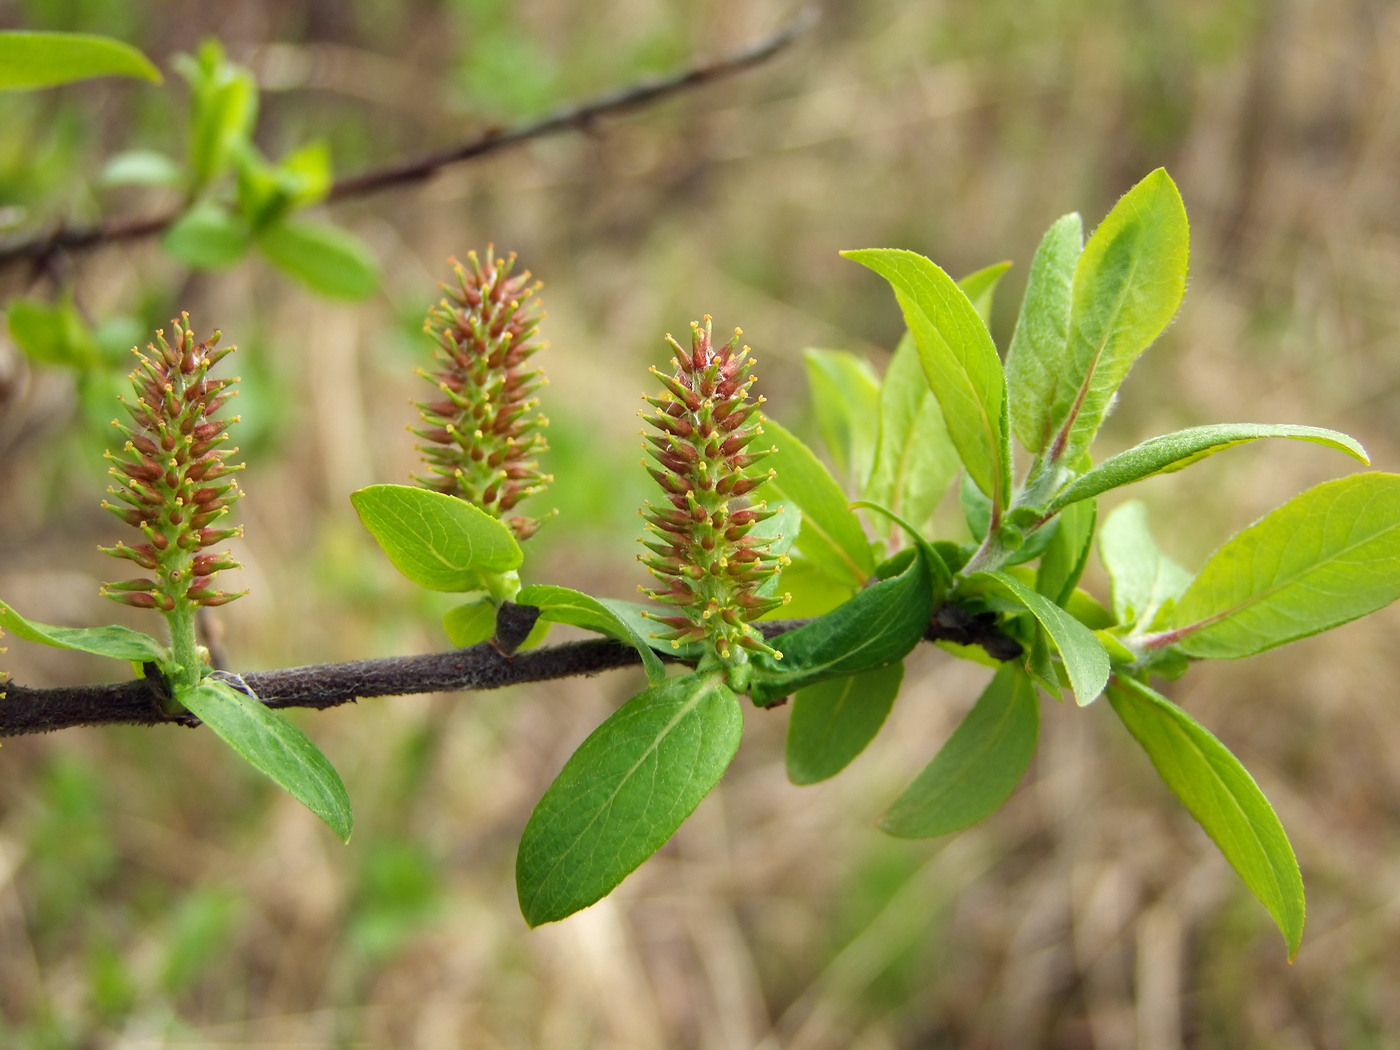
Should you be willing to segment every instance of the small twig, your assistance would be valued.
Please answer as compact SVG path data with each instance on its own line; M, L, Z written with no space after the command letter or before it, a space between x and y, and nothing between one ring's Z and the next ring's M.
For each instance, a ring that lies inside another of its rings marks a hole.
M608 639L572 642L504 655L491 641L468 648L414 657L397 657L248 673L238 679L264 703L273 708L298 707L324 709L365 698L469 690L481 690L579 676L640 664L640 656L631 646ZM156 676L123 683L74 687L32 688L0 681L0 737L47 732L73 727L123 724L149 726L173 721L162 705L163 682ZM974 642L1003 661L1020 654L1020 646L995 628L983 628ZM769 620L757 624L769 639L810 622L806 620ZM930 640L948 639L947 631L934 622L925 637ZM684 662L659 654L671 662Z
M645 108L669 97L758 66L788 47L817 21L815 9L808 9L796 20L768 38L712 61L685 68L667 77L642 81L580 104L565 107L535 121L508 128L492 128L463 144L416 158L393 163L335 181L328 194L330 201L345 200L423 181L448 167L569 130L592 131L601 119ZM144 217L117 217L87 226L59 226L48 233L0 244L0 269L25 260L41 266L55 256L153 236L165 231L182 213L177 210Z

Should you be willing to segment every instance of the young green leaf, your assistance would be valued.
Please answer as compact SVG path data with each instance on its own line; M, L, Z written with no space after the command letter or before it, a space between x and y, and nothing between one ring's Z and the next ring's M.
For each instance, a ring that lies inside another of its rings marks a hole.
M911 522L887 508L871 502L862 500L853 502L852 506L871 510L902 528L918 549L923 553L932 577L937 599L954 584L952 572L937 548L925 538ZM886 565L896 564L903 552L876 568L881 579L888 579L892 573L885 572Z
M1290 960L1296 955L1301 941L1305 915L1304 889L1296 858L1277 816L1251 776L1217 738L1178 707L1142 683L1127 677L1116 677L1107 692L1111 706L1148 755L1164 781L1182 801L1273 918L1287 942Z
M985 325L990 326L991 310L996 289L1001 279L1013 264L1009 261L1003 261L983 268L967 275L956 282L972 304Z
M1168 603L1177 601L1191 583L1190 574L1160 551L1149 529L1146 505L1134 499L1121 505L1110 514L1099 533L1099 555L1110 577L1114 612L1119 624L1136 625L1138 630L1150 629L1159 611Z
M642 636L600 600L583 593L563 587L547 585L534 585L524 588L514 599L518 604L539 607L541 619L553 622L568 624L607 635L634 646L641 657L650 683L656 685L665 678L665 668Z
M649 615L657 610L657 606L616 599L598 598L594 599L605 607L634 634L641 639L655 652L669 656L681 661L697 662L705 652L703 642L692 642L682 643L679 648L673 646L670 640L656 636L656 623Z
M824 441L840 475L851 480L859 488L868 476L878 440L880 387L875 373L867 361L849 352L808 348L804 353L804 360L814 408Z
M1011 462L1007 423L1007 399L1005 374L988 330L967 296L945 272L929 260L910 251L891 249L869 249L841 253L884 276L894 288L909 330L913 333L928 382L939 402L951 438L970 476L999 509L1008 507L1011 488Z
M57 648L80 651L138 663L151 661L162 663L168 660L169 653L157 640L145 634L117 625L95 628L69 628L28 621L4 602L0 600L0 625L19 638Z
M368 298L377 290L379 279L378 265L370 249L358 238L340 228L317 222L281 220L258 232L257 243L264 255L279 268L301 281L312 290L329 297L356 300Z
M901 838L931 838L961 830L989 816L1006 801L1022 778L1037 747L1039 728L1039 707L1034 684L1020 668L1008 662L1000 668L966 717L933 759L879 821L882 830Z
M460 648L476 645L491 638L495 632L496 622L496 605L485 599L457 606L443 616L443 627L453 645Z
M978 487L969 475L964 473L959 484L959 499L963 517L974 542L981 542L986 536L989 529L992 513L992 502Z
M1089 704L1102 692L1109 675L1109 661L1103 646L1090 629L1057 605L1006 572L975 573L968 581L975 584L982 580L993 580L1003 596L1028 609L1045 629L1051 642L1059 652L1075 694L1076 702L1082 706Z
M176 162L164 154L152 150L136 149L120 153L112 157L104 166L100 179L101 183L106 186L139 185L178 188L184 184L184 173Z
M834 610L801 627L778 636L770 643L784 655L780 661L761 654L754 657L756 671L750 695L758 705L768 704L795 691L830 679L871 671L901 660L919 641L928 629L933 603L932 578L923 552L918 549L905 571L864 590Z
M1042 452L1051 435L1051 415L1063 377L1071 309L1071 292L1075 268L1083 248L1082 220L1076 212L1059 218L1045 234L1034 257L1019 316L1007 354L1006 371L1010 397L1010 417L1015 434L1030 452Z
M598 727L574 753L536 807L523 831L516 867L518 897L524 917L532 927L562 919L604 897L666 841L719 781L738 748L743 718L736 696L717 674L693 674L666 680L633 698Z
M863 496L920 526L927 522L961 466L944 421L941 410L927 382L913 337L906 332L891 360L880 389L880 420L876 456Z
M1084 501L1066 509L1057 516L1058 525L1043 552L1036 576L1036 590L1063 608L1077 585L1086 565L1091 547L1096 518L1096 504L1092 501Z
M175 698L253 766L276 782L327 824L342 840L348 843L353 827L353 818L347 792L336 770L304 733L284 717L220 679L207 678L197 686L175 685Z
M1326 429L1293 425L1235 424L1218 424L1192 428L1148 440L1099 464L1069 484L1056 495L1048 509L1053 512L1076 502L1157 474L1171 473L1225 449L1264 438L1288 438L1312 442L1342 451L1367 465L1370 461L1363 447L1347 435Z
M1057 389L1049 425L1055 439L1047 450L1052 461L1067 464L1090 445L1117 390L1138 356L1158 337L1175 314L1185 291L1189 235L1187 217L1179 192L1163 168L1155 170L1124 195L1094 233L1077 261L1073 282L1071 315L1063 378Z
M66 367L83 374L97 369L102 364L102 352L93 334L75 307L71 294L65 294L53 305L26 299L15 299L10 303L7 320L11 336L26 356L37 363L53 367Z
M789 778L794 784L805 785L825 780L844 769L873 739L883 724L898 693L903 675L902 661L864 673L827 681L796 691L786 739L786 765Z
M176 55L173 66L190 85L192 106L189 151L192 195L197 195L226 172L230 164L247 149L256 120L258 105L258 87L250 71L227 60L218 40L208 39L201 45L196 56Z
M196 269L220 269L233 265L243 258L252 243L247 223L221 205L209 200L195 204L178 219L162 237L161 244L172 255Z
M799 548L813 563L853 590L862 586L874 570L874 557L859 518L849 509L846 493L807 446L778 423L764 418L763 435L772 439L776 448L767 461L777 473L771 487L802 510L804 523L797 544Z
M350 498L362 521L399 571L412 581L433 590L456 592L490 589L490 577L517 569L523 560L523 553L508 527L471 504L451 496L419 488L397 485L373 485L355 492Z
M764 500L772 516L755 523L747 534L754 539L770 540L769 553L774 556L781 557L789 553L801 532L802 516L800 509L794 504L778 499ZM775 574L756 590L756 594L762 596L773 596L781 593L781 585L786 577L785 571ZM770 615L777 616L783 611L775 608Z
M161 83L162 77L159 71L141 51L123 42L111 38L89 34L50 32L0 31L0 91L38 89L97 77L125 76Z
M1368 472L1325 483L1304 492L1233 537L1214 553L1176 606L1172 629L1145 641L1151 647L1178 641L1188 655L1205 658L1243 657L1320 632L1375 611L1400 597L1400 475Z

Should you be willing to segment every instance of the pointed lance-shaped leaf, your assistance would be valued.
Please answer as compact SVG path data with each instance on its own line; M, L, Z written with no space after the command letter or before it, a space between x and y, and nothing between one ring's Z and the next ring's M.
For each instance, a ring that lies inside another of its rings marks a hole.
M985 324L990 328L992 306L995 293L1001 279L1013 264L1009 261L1002 261L977 270L965 276L957 281L958 286L968 298Z
M912 334L904 334L881 383L879 434L875 461L863 494L865 499L885 507L921 527L928 520L959 470L960 460L949 435L941 411L924 374Z
M1149 529L1146 505L1134 499L1120 505L1108 517L1099 532L1099 555L1110 578L1114 613L1118 623L1148 630L1163 607L1178 600L1190 584L1192 575L1160 551Z
M894 290L909 329L913 333L928 382L939 402L950 435L970 476L1000 511L1009 506L1012 467L1009 441L1006 381L998 353L984 322L962 289L939 266L913 252L894 249L868 249L841 253L887 278Z
M1034 257L1019 316L1006 357L1012 428L1023 445L1032 452L1041 452L1050 439L1051 415L1063 377L1071 309L1071 292L1075 267L1083 248L1082 222L1078 213L1068 214L1052 225L1043 238Z
M785 757L789 780L798 785L813 784L829 778L842 770L872 742L887 717L899 690L903 675L903 662L894 663L860 674L827 681L796 691L786 739Z
M71 628L38 623L25 619L6 603L0 600L0 625L19 638L53 647L85 652L138 663L153 661L159 663L167 661L169 656L165 648L151 636L117 625L95 628Z
M1300 946L1305 916L1304 889L1296 858L1278 817L1249 773L1217 738L1169 700L1134 679L1116 675L1108 690L1109 703L1149 756L1160 775L1221 850L1227 860L1270 913L1286 940L1291 961Z
M1051 411L1050 429L1054 436L1047 452L1051 462L1070 463L1087 448L1101 425L1112 398L1138 356L1160 335L1175 314L1184 294L1187 270L1189 233L1186 213L1179 192L1163 168L1155 170L1124 195L1090 238L1076 264L1064 374Z
M1216 424L1192 428L1153 438L1098 464L1057 493L1047 511L1053 512L1074 503L1155 475L1174 472L1225 449L1264 438L1287 438L1320 444L1343 452L1369 466L1370 460L1360 443L1340 432L1301 425L1239 424Z
M1326 630L1379 609L1400 597L1400 475L1376 472L1360 474L1324 483L1304 492L1231 538L1208 561L1176 606L1171 629L1143 640L1150 648L1177 642L1188 655L1204 658L1243 657Z
M949 834L975 824L999 808L1012 793L1028 767L1038 742L1039 707L1033 682L1017 665L1004 663L945 745L879 821L882 830L902 838L926 838Z

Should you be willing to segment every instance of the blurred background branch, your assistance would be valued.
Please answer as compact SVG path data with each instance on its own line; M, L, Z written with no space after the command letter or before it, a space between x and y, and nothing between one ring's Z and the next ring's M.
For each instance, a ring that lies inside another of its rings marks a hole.
M646 79L577 104L565 106L539 119L507 127L492 126L461 145L381 166L334 181L327 196L328 201L347 200L426 181L449 167L553 135L571 131L595 132L603 120L649 107L675 95L754 68L781 53L816 23L817 9L808 7L794 20L771 35L711 61L691 65L665 77ZM56 256L158 235L171 227L181 215L181 208L149 216L113 217L92 225L74 226L61 225L47 233L0 243L0 269L26 261L32 263L35 273L50 271Z

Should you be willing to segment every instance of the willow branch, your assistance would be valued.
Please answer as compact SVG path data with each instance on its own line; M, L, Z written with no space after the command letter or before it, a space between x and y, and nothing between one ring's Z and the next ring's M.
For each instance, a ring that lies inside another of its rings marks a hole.
M308 666L243 674L241 679L267 707L324 709L367 698L441 692L490 690L514 685L580 676L641 664L635 648L608 638L564 643L507 655L492 642L447 652ZM156 666L149 664L144 678L122 683L46 688L0 683L0 738L83 726L180 724L198 725L192 717L168 714L169 696ZM990 654L1005 661L1021 654L1020 644L992 627L969 634L963 627L942 625L936 617L924 638L982 645ZM807 624L810 620L770 620L757 624L769 638Z
M425 181L444 169L559 133L591 129L604 119L644 109L670 97L759 66L787 48L816 22L815 9L809 9L793 22L771 36L715 60L687 67L663 78L647 79L579 104L564 107L537 120L506 128L492 127L465 143L420 157L399 161L335 181L327 199L339 202ZM162 233L182 215L180 209L142 217L114 217L92 225L62 226L44 234L0 244L0 269L26 260L40 265L55 255L96 249L102 246L147 238Z

